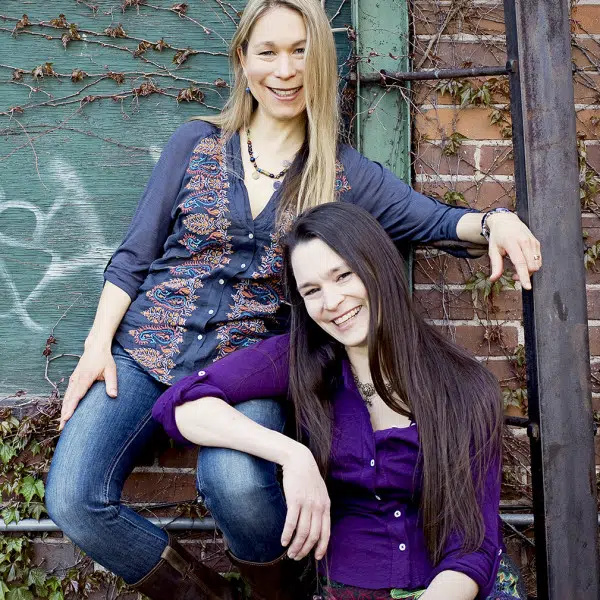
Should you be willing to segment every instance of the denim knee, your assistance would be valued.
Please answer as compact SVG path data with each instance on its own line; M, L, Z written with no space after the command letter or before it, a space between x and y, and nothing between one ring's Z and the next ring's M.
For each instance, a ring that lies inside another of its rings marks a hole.
M93 523L104 516L109 509L108 503L102 501L101 489L90 489L89 482L82 479L78 481L73 479L74 474L72 470L68 475L61 473L61 469L53 466L50 471L45 491L45 503L50 518L70 537L74 537L74 529L89 531L94 535Z

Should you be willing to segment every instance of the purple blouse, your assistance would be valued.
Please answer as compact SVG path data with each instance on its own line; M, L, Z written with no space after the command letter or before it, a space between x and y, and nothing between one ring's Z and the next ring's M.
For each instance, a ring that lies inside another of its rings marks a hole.
M478 600L483 600L489 595L495 580L502 550L498 513L500 492L500 455L488 474L481 506L485 529L485 539L477 551L466 554L461 552L461 538L456 534L450 537L442 560L435 567L429 559L419 514L420 485L417 468L419 446L418 425L373 431L368 411L356 387L348 361L343 361L342 379L333 399L334 428L328 485L331 502L331 537L326 558L321 565L332 580L369 589L400 588L411 590L427 587L437 574L446 570L460 571L473 579L479 586ZM255 398L287 398L289 374L289 335L280 335L240 350L181 380L165 392L154 405L153 414L172 438L181 443L189 443L178 430L174 418L175 406L204 397L217 397L233 405Z

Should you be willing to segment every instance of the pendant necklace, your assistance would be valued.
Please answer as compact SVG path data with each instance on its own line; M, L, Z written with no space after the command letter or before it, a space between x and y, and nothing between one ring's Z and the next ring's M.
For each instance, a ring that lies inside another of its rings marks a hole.
M284 168L279 173L275 174L260 168L257 163L253 151L249 127L247 130L247 144L250 161L254 167L255 171L252 175L252 179L258 180L261 174L274 180L273 186L276 191L281 185L280 179L284 176L292 164L288 161L283 161Z
M375 386L371 383L364 383L360 382L354 371L352 371L353 377L358 391L364 402L368 407L372 407L373 403L372 399L377 393ZM385 386L386 391L391 394L393 390L391 384L387 383Z

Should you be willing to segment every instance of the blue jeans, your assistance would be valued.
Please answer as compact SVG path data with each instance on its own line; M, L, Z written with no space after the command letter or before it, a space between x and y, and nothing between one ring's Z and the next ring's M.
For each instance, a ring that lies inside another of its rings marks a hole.
M46 505L50 516L69 538L97 562L130 583L138 582L157 564L168 540L167 534L131 509L121 505L122 488L142 450L149 445L160 429L151 416L152 406L166 387L148 374L116 343L112 348L117 370L119 391L116 400L106 395L104 382L96 382L87 393L61 434L52 462L46 486ZM198 484L207 505L225 535L233 553L243 559L264 562L271 560L283 552L279 542L285 518L285 504L282 492L277 482L275 465L239 452L208 448L201 451L198 464ZM239 411L265 426L282 431L285 421L283 406L273 400L255 400L238 405Z

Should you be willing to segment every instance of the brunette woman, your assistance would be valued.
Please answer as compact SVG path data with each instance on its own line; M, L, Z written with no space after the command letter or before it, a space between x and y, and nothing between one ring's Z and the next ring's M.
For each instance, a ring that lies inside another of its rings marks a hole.
M294 530L306 530L305 543L293 542L287 554L299 560L314 546L316 559L321 559L325 598L456 600L519 598L517 571L503 552L498 517L502 419L501 395L496 380L482 365L423 321L411 304L404 266L391 240L375 219L356 206L340 203L316 207L296 220L285 247L286 291L292 306L291 331L234 354L178 382L158 400L153 413L175 440L206 446L220 446L248 453L283 466L283 488L289 509L281 540L285 546ZM275 397L293 403L298 431L308 446L257 425L230 406L258 396Z
M152 442L158 430L149 413L158 396L179 379L237 350L287 330L288 310L282 305L280 239L293 216L306 208L338 200L361 205L376 217L396 242L467 241L489 245L493 279L501 275L503 256L509 254L524 287L529 287L529 275L541 267L539 244L514 213L480 213L439 203L420 194L349 147L338 144L337 73L334 42L328 19L318 0L249 0L231 45L232 94L222 114L185 123L173 135L154 170L125 239L105 271L106 280L94 322L64 398L61 422L62 432L50 470L46 494L49 515L73 541L106 568L147 590L147 576L159 562L169 542L167 533L121 503L121 491L139 453ZM275 560L283 551L279 538L286 511L272 463L211 448L199 456L198 483L205 502L238 558L252 562L267 582L283 568ZM239 410L264 426L281 432L286 417L280 403L264 398L239 405Z

